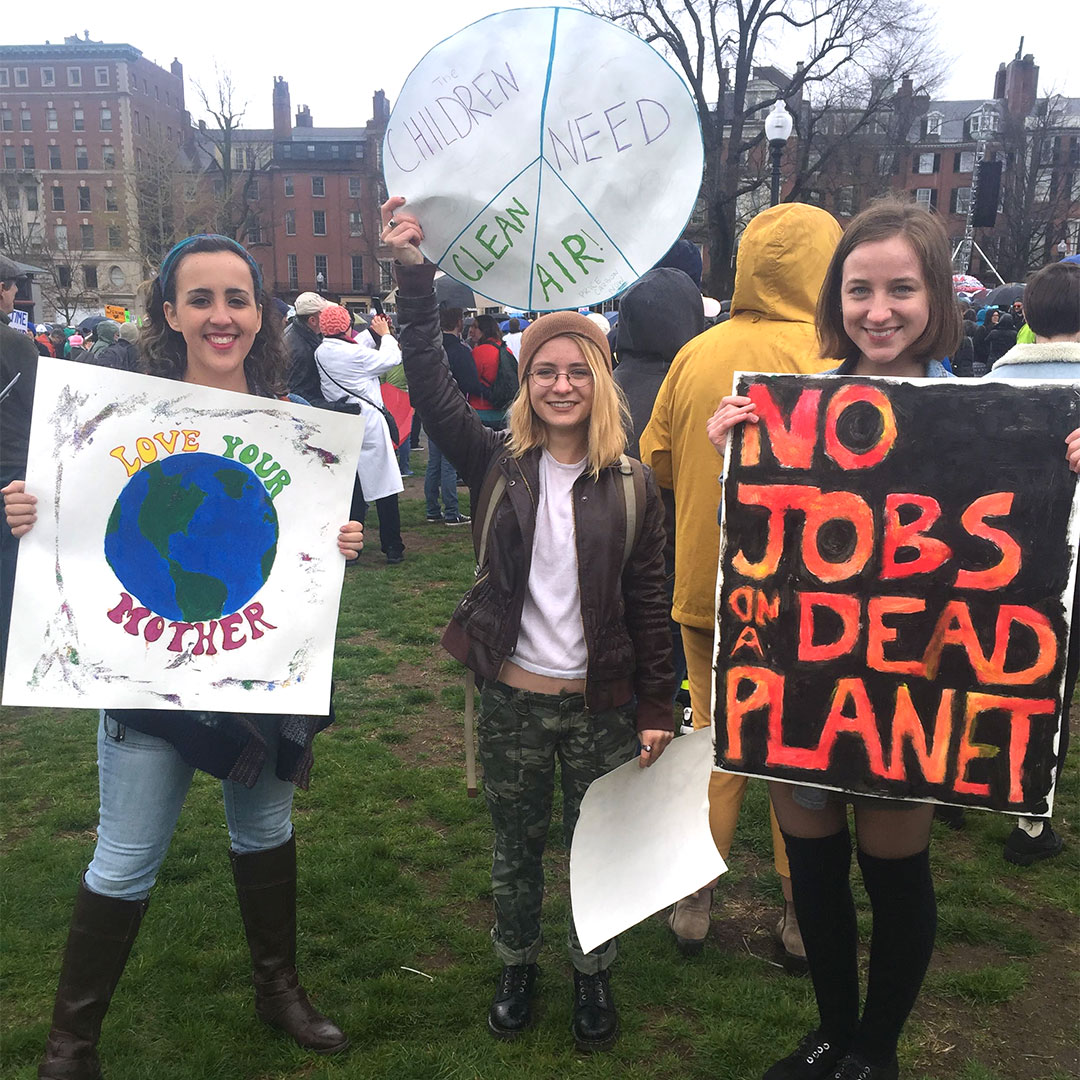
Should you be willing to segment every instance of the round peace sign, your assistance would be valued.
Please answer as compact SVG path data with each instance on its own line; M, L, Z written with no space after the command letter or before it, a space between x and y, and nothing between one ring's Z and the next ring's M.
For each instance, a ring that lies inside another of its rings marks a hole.
M481 19L432 48L409 75L392 113L385 136L383 160L387 190L403 196L424 225L423 253L449 274L483 296L519 310L556 310L594 304L619 293L653 265L682 233L702 184L703 150L697 112L685 84L663 58L639 38L600 18L572 8L517 9Z

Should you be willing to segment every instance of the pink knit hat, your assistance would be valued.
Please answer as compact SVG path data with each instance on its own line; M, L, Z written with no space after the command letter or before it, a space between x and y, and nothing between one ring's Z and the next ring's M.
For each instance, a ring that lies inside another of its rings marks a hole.
M69 344L73 347L78 347L83 345L84 341L83 337L78 334L74 334L69 339Z
M332 336L346 333L352 326L352 319L348 311L342 306L332 304L321 311L319 315L320 332L324 335Z

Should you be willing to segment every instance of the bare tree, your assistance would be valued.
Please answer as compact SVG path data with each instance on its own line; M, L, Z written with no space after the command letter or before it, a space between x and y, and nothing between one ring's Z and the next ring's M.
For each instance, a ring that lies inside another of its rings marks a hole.
M243 242L259 237L261 228L252 187L265 162L269 160L271 147L264 141L254 142L239 136L247 104L237 101L237 92L229 73L218 71L215 87L210 92L196 82L197 93L214 124L200 124L196 139L208 143L213 159L210 171L217 211L214 231Z
M14 259L41 268L46 273L36 279L41 288L44 308L66 324L72 324L81 312L100 307L101 295L97 281L97 266L85 261L83 251L78 247L71 247L62 226L49 232L43 212L24 208L6 198L0 208L0 247Z
M859 62L868 69L898 49L896 44L926 35L926 19L917 0L586 0L587 9L627 26L647 41L656 43L672 57L689 84L701 122L705 151L704 193L706 205L710 269L705 287L715 296L730 296L732 289L739 199L761 187L762 176L744 176L746 156L765 139L759 121L777 98L797 101L833 79L847 66ZM786 87L764 97L747 95L755 67L763 65L774 35L782 31L799 42L805 57Z
M1049 251L1061 234L1075 201L1071 183L1075 178L1065 156L1068 139L1061 137L1066 124L1067 99L1050 91L1037 104L1031 115L1025 116L1004 114L1000 134L989 142L988 160L992 160L995 152L1003 162L1000 212L995 227L980 232L979 243L988 253L993 252L996 269L1008 281L1023 281L1028 273L1045 265Z

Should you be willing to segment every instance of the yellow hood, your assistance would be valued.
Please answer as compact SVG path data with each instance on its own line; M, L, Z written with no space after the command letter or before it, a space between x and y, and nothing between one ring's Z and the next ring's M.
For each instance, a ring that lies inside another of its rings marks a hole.
M842 232L836 220L824 210L801 203L786 203L757 214L743 232L738 251L734 294L730 314L755 313L771 320L813 323L818 292L830 259Z

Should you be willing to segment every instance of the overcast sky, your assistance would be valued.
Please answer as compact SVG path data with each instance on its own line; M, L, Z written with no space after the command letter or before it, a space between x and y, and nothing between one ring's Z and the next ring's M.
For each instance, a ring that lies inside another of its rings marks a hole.
M363 0L359 3L266 6L189 0L181 5L114 0L99 8L82 0L54 0L47 4L8 5L0 21L0 42L37 45L89 30L91 39L128 42L166 69L175 55L184 64L189 108L197 119L201 108L192 82L214 85L216 67L230 73L248 110L243 122L246 127L270 127L273 77L282 74L290 84L293 109L308 103L316 126L361 126L371 115L371 92L384 88L392 103L409 72L431 46L479 17L522 4L483 0ZM1076 21L1074 0L980 0L975 4L950 0L927 0L928 10L936 13L925 31L937 37L952 62L949 77L939 96L964 99L990 96L998 62L1011 60L1024 34L1024 53L1033 53L1040 68L1040 90L1051 89L1080 96L1080 80L1075 73ZM790 70L799 54L760 55L759 62L771 60ZM525 48L528 44L516 41L511 48Z

